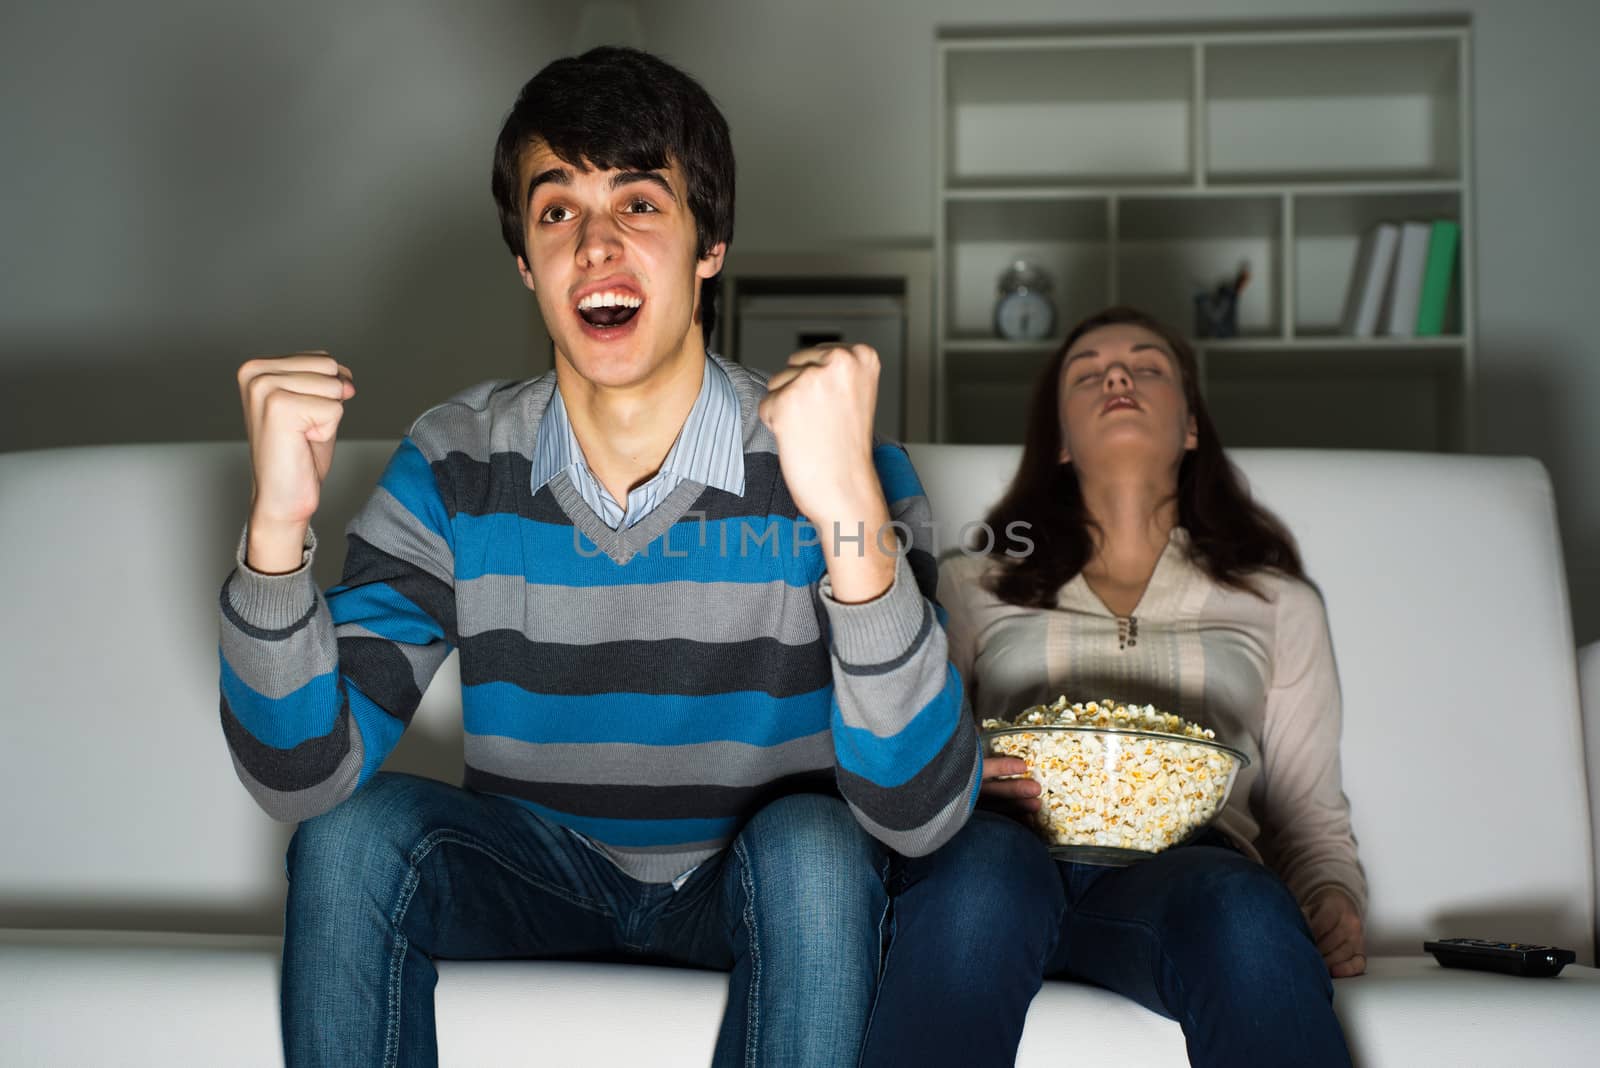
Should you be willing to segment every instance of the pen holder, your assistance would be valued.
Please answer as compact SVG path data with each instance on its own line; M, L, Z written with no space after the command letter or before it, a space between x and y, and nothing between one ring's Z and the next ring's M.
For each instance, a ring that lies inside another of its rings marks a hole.
M1217 291L1198 292L1194 297L1195 335L1201 338L1229 338L1237 336L1237 315L1238 293L1231 288Z

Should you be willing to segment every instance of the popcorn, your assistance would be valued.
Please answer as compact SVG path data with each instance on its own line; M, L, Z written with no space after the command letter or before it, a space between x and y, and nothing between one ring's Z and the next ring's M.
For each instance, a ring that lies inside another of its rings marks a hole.
M989 735L992 752L1022 758L1043 789L1037 824L1051 846L1096 846L1156 853L1172 845L1213 819L1227 798L1240 757L1214 744L1215 732L1152 706L1126 706L1109 699L1071 705L1063 696L1049 706L1031 706L1012 720L986 719L981 726ZM1025 731L1026 727L1078 729Z

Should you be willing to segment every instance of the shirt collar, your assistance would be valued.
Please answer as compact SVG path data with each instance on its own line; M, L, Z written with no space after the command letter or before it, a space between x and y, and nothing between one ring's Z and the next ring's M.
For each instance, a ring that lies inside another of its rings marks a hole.
M742 497L745 485L742 427L737 395L728 375L713 358L706 358L701 389L656 477L668 476L676 480L689 480ZM561 394L556 387L538 427L531 465L531 493L536 493L562 472L577 465L588 467L574 433Z

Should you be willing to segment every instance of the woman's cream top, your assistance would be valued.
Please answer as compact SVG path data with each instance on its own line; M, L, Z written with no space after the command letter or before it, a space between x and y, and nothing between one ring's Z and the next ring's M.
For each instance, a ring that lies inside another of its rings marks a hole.
M948 612L949 649L979 718L1002 718L1063 695L1073 702L1110 698L1126 703L1150 704L1214 729L1218 739L1248 754L1250 765L1239 772L1232 794L1216 825L1249 854L1271 865L1303 905L1322 887L1342 888L1364 912L1367 892L1340 777L1341 696L1324 608L1318 594L1306 583L1267 570L1251 580L1265 597L1219 585L1190 560L1187 532L1176 528L1131 616L1119 618L1102 603L1080 574L1063 586L1051 610L1004 603L979 581L995 563L990 557L953 556L940 568L939 599Z

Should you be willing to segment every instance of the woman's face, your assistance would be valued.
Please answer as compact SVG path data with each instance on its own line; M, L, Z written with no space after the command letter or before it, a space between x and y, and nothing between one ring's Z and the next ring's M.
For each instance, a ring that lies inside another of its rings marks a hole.
M1176 358L1159 335L1140 326L1116 323L1090 331L1075 341L1063 363L1059 385L1059 413L1062 431L1061 463L1075 463L1081 473L1132 461L1158 464L1175 472L1185 452L1197 446L1196 422L1188 407Z

